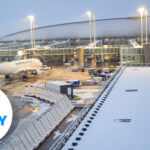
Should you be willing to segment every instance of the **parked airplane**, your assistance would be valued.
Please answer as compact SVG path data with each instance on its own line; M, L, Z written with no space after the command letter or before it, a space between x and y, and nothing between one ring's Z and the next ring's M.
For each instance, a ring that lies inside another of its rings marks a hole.
M8 79L10 78L10 75L23 75L23 79L29 78L27 77L28 73L30 73L34 75L37 75L40 71L41 70L46 70L50 69L49 67L45 68L42 68L43 65L41 61L37 59L28 59L26 60L21 60L9 62L4 62L0 63L0 75L5 75L5 78Z

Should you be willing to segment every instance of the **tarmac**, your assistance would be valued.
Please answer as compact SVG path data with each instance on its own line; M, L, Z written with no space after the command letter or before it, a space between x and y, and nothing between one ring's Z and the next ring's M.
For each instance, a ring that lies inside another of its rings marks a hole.
M37 113L36 112L40 111L41 107L44 107L39 103L33 102L31 101L21 100L14 95L24 94L24 86L32 84L33 85L41 87L44 87L46 81L58 80L62 81L71 80L80 80L81 82L87 80L91 80L91 77L86 69L85 72L72 72L71 70L63 68L64 67L53 67L53 69L51 70L45 71L35 77L33 76L26 80L15 78L10 80L6 80L5 81L4 76L0 76L1 85L0 89L4 91L9 98L13 108L13 121L10 129L3 139L1 140L4 140L8 138L11 134L20 128L21 128L22 124L20 124L21 119L22 120L26 120L25 123L26 123L29 117L34 115ZM72 112L60 125L44 142L38 149L41 150L49 149L52 144L57 140L61 134L67 127L71 122L75 120L78 114L82 109L83 108L75 108ZM93 94L97 94L96 93L100 87L101 86L83 86L85 87L80 87L76 89L79 90L77 95L79 94L80 96L80 89L83 94L83 90L85 90L84 93L85 95L89 93L90 89L93 89ZM84 99L84 101L90 101L95 97L91 97L90 100L87 98L89 100Z
M25 100L19 101L21 100L15 97L11 97L9 96L10 101L13 109L13 118L11 126L9 130L5 136L0 140L4 140L8 138L11 133L16 132L14 131L18 130L18 128L20 121L26 118L36 112L40 109L40 106L37 104L32 102L26 101Z

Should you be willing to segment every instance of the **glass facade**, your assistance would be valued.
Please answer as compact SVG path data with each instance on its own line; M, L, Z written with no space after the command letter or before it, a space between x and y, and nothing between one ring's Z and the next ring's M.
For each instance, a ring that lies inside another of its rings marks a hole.
M94 48L96 49L92 48L94 49L84 49L84 55L88 55L95 54L93 55L107 54L119 54L119 52L120 48Z
M12 58L17 56L18 51L22 50L26 56L30 58L34 57L38 57L43 56L41 57L57 56L57 57L65 55L69 57L73 57L73 52L80 47L84 47L84 58L87 59L94 55L96 63L113 62L120 62L120 58L124 63L142 63L142 50L139 48L129 48L133 46L130 40L138 45L141 43L140 39L141 23L140 17L127 17L125 18L116 18L108 19L96 20L96 39L97 47L88 48L90 44L89 35L89 21L78 22L74 22L48 26L40 27L35 29L35 46L34 50L31 50L31 43L30 30L20 31L0 38L0 60L3 57ZM150 28L148 28L148 38L150 43ZM143 26L143 30L145 35L145 30L145 26ZM148 25L150 25L150 19L148 19ZM120 57L120 52L123 54ZM144 44L145 42L145 37L144 37ZM93 40L93 34L92 37Z
M122 58L123 64L139 64L143 62L142 48L123 48L121 49L122 53Z
M93 48L87 49L88 48L84 49L84 57L93 55L98 56L99 56L103 55L104 59L107 58L105 59L109 58L108 55L112 57L120 55L120 50L122 51L123 61L126 62L128 62L127 61L140 63L142 60L142 49L140 48ZM25 53L23 54L27 54L34 57L34 56L51 55L73 55L73 53L75 49L70 48L62 49L64 48L52 49L42 50L44 49L37 50L33 50L27 49L29 50L19 49L21 50ZM0 57L8 56L17 56L17 54L19 50L0 50Z

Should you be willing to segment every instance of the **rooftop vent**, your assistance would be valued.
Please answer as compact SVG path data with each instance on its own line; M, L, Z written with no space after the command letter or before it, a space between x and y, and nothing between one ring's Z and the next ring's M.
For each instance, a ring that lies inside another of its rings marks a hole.
M76 137L76 140L79 141L82 139L80 137Z
M91 120L95 119L93 118L95 117L90 117Z
M73 142L72 145L73 146L77 146L79 144L77 142Z
M131 122L131 119L114 119L114 122L120 122L127 123Z
M139 90L135 89L128 89L124 91L128 92L137 92Z
M85 134L82 132L80 132L79 135L82 136Z

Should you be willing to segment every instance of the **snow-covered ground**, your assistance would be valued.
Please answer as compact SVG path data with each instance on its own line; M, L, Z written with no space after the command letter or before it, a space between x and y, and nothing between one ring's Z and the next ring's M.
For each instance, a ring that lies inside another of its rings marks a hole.
M76 100L76 103L79 104L89 103L93 103L94 100L97 95L97 94L99 91L99 89L75 89L74 91L74 95L75 95L81 98L80 100Z
M55 131L54 134L55 134L53 138L54 139L58 138L61 134L62 133L58 130L59 131Z
M72 114L71 114L70 118L67 119L66 122L70 122L75 121L78 117L78 115Z

